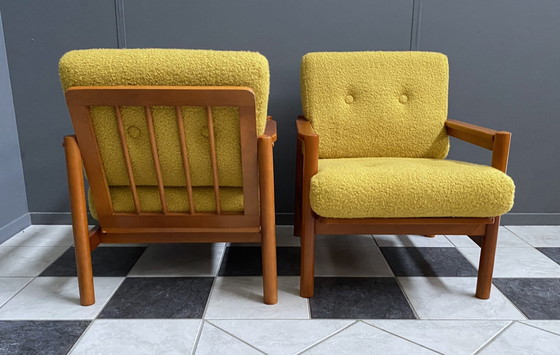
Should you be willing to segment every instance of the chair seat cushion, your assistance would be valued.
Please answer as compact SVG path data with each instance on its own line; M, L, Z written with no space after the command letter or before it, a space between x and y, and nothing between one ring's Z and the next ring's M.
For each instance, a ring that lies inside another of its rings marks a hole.
M242 212L244 209L244 204L243 189L232 187L220 187L220 200L222 212ZM189 212L190 210L187 195L187 191L185 187L165 187L165 194L168 210L171 212ZM214 212L216 208L214 192L214 188L204 187L193 187L193 201L196 212ZM115 212L134 212L135 209L131 191L129 187L110 187L111 199ZM137 191L142 212L161 212L161 205L158 187L138 187ZM97 220L97 215L94 202L90 191L88 198L89 209L93 217Z
M507 212L512 208L515 188L512 178L493 167L450 160L415 158L345 158L343 159L320 159L318 173L311 179L310 200L313 211L320 216L330 218L395 218L418 217L495 217Z

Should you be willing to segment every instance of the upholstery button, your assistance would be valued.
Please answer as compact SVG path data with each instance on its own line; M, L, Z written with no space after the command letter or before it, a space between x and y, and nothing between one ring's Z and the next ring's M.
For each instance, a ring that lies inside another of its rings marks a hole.
M141 134L141 132L139 128L135 126L129 126L127 130L128 135L133 138L138 138Z
M354 101L354 97L351 95L347 95L345 98L345 102L349 104L353 102Z
M400 96L399 101L399 102L403 104L407 102L408 100L408 99L407 95L404 94Z

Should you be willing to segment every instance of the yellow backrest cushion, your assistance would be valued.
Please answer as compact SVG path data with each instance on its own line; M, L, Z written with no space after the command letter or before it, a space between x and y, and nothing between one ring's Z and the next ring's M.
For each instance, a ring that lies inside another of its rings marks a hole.
M256 119L257 135L263 132L266 121L269 87L269 71L267 59L258 53L225 51L168 49L91 49L67 52L61 59L59 65L60 79L64 90L74 86L116 86L123 85L146 86L243 86L252 88L256 98ZM213 109L219 178L220 186L242 186L241 160L238 113L236 108L218 107ZM172 107L153 107L153 115L155 132L164 184L168 186L184 186L185 182L175 113ZM128 180L113 109L109 107L93 107L91 111L93 124L109 186L129 186ZM143 186L156 186L157 182L149 141L149 137L143 107L123 107L122 116L136 184ZM193 186L213 186L206 114L204 107L182 107L185 120L185 131L192 177Z
M448 82L448 63L446 55L430 52L326 52L306 54L303 58L301 69L301 95L304 114L320 137L320 158L381 157L404 157L445 158L449 149L449 140L444 127L447 116Z

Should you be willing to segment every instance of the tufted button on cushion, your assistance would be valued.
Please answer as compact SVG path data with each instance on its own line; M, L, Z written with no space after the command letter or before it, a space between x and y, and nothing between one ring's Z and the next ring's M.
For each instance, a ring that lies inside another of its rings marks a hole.
M354 101L354 97L351 95L347 95L345 98L345 102L348 104L353 103Z
M399 101L400 103L404 104L408 102L408 98L407 95L404 94L400 96Z
M137 138L140 137L141 133L141 131L138 127L134 126L129 126L127 130L128 135L133 138Z

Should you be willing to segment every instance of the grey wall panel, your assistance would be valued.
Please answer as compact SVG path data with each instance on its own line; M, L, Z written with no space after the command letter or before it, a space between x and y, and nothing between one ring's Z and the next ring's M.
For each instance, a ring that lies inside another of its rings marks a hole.
M560 44L560 2L556 0L527 1L523 0L423 0L420 36L420 49L445 52L449 57L451 70L450 87L450 117L513 132L509 173L517 184L516 204L512 212L523 213L560 213L560 160L558 156L560 149ZM489 154L453 141L451 158L489 162ZM560 223L560 214L556 218L556 223ZM530 222L530 214L523 219Z
M29 208L30 212L44 212L69 211L63 150L61 145L63 136L73 132L58 79L57 64L62 54L71 49L98 47L116 47L116 35L115 9L113 0L81 1L71 0L41 0L9 1L0 1L0 8L3 17L7 51L12 83L13 95L18 126Z
M12 98L12 94L4 41L4 34L0 25L0 160L1 164L0 173L0 243L26 226L29 222L26 195L20 149L18 139L17 127Z
M295 119L301 112L299 93L299 67L301 58L306 52L317 51L391 50L409 50L412 10L412 0L389 0L381 1L359 0L296 0L274 1L250 0L213 0L195 1L167 0L155 2L148 0L125 1L126 40L128 47L169 47L259 51L268 58L271 70L271 87L269 112L279 123L279 140L275 147L275 168L277 213L293 212L293 190L295 155Z

